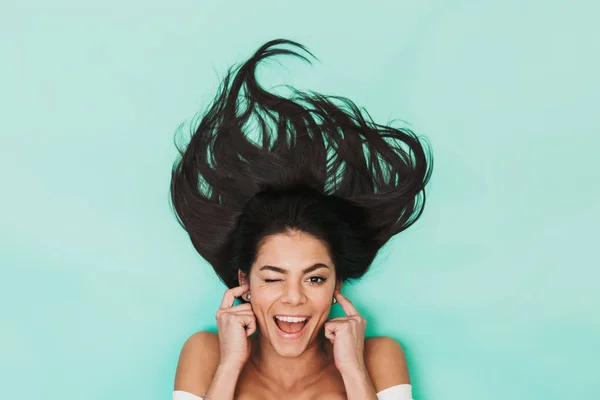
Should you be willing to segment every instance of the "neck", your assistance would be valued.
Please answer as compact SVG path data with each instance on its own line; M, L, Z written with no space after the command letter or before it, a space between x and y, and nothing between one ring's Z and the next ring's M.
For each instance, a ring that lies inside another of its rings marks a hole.
M260 333L256 336L256 346L252 346L252 352L251 361L260 377L270 384L273 384L286 390L290 390L300 386L308 385L319 376L322 371L332 364L331 350L329 342L321 333L313 342L309 344L305 351L297 357L281 357Z

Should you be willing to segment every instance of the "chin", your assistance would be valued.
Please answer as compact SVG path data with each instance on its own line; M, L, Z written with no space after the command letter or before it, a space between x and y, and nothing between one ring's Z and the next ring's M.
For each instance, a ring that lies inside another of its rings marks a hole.
M306 346L294 345L296 346L283 346L277 343L273 343L273 347L276 353L280 356L284 358L296 358L303 354L306 349Z

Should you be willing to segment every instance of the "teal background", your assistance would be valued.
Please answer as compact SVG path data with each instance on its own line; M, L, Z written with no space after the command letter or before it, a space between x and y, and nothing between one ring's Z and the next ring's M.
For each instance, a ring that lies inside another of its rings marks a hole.
M170 395L179 349L192 332L214 328L214 315L224 288L194 250L169 208L168 191L171 165L176 155L172 137L181 122L189 122L212 96L228 65L243 60L267 40L282 37L301 41L321 60L312 66L284 58L262 80L351 97L382 123L398 117L430 140L436 156L425 215L416 225L386 245L363 281L344 290L370 322L368 335L389 335L401 341L408 357L416 400L599 399L600 311L597 225L600 221L599 155L600 50L596 1L533 1L195 1L128 1L3 2L0 11L0 269L0 399L168 399Z

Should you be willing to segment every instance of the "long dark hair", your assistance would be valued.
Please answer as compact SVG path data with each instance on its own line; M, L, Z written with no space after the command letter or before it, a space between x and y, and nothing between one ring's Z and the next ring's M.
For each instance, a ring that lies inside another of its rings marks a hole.
M302 91L289 87L291 94L286 97L267 91L257 83L255 72L258 64L267 58L279 55L296 56L308 62L313 55L301 43L280 39L265 43L243 64L228 71L213 102L201 118L187 145L176 144L181 156L172 167L171 200L179 222L186 231L199 254L207 260L228 287L237 286L237 270L248 273L260 245L268 235L289 231L311 233L327 246L335 263L337 280L358 279L366 272L377 252L392 236L408 228L421 216L425 203L425 187L431 176L432 166L431 152L412 131L375 123L366 111L346 98Z

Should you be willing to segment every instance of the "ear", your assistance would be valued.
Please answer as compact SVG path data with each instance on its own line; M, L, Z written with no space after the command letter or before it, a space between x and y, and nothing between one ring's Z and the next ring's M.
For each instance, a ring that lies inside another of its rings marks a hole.
M341 292L341 289L343 282L344 281L338 280L336 283L334 290L340 292Z
M246 285L250 283L249 282L247 275L243 273L239 268L238 271L238 278L239 284L240 286L246 284Z

